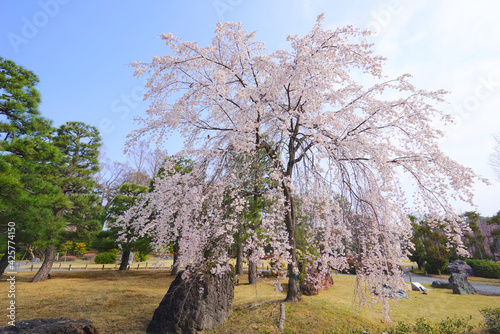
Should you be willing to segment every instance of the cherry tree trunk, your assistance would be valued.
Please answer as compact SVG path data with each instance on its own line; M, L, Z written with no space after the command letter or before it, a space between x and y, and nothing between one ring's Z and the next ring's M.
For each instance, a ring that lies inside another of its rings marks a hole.
M236 275L242 275L243 273L243 249L241 244L239 243L237 243L237 249L236 266L235 271Z
M9 263L8 258L8 251L7 249L0 261L0 275L4 275L3 274Z
M173 264L171 274L171 276L177 276L177 275L179 272L180 267L179 258L179 246L178 242L175 242L173 246Z
M298 261L296 249L295 234L295 229L297 220L296 209L296 204L293 198L290 188L284 185L284 193L287 205L290 207L285 216L285 222L289 238L290 250L289 250L292 262L288 264L288 274L289 278L287 295L285 299L286 302L292 302L301 300L300 276L298 270Z
M123 251L120 265L119 269L120 271L125 270L127 270L131 251L130 248L125 248Z
M257 284L257 264L254 262L250 261L250 259L249 258L248 271L248 278L249 284Z
M55 250L55 246L53 243L52 245L44 250L44 260L42 264L42 265L31 282L33 282L33 283L42 281L46 280L51 269L54 261Z

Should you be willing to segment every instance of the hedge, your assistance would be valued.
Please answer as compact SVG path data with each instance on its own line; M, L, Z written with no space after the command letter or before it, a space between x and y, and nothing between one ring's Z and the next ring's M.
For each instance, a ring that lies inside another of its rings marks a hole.
M479 277L490 278L500 278L500 263L488 260L483 260L467 259L466 262L469 265L474 269L475 275Z

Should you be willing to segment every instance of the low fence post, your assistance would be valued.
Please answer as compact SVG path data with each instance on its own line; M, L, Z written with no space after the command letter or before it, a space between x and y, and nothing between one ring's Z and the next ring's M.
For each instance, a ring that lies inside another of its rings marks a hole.
M286 319L285 310L285 305L286 304L282 303L280 305L280 314L279 325L279 329L282 333L284 331L285 319Z

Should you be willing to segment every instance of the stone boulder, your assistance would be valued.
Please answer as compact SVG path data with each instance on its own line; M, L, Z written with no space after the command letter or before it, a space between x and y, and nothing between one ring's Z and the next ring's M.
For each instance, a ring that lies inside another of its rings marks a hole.
M407 292L402 289L399 289L395 290L389 286L388 285L384 285L382 289L383 289L382 293L384 297L390 298L393 299L409 299ZM376 293L375 293L376 295L378 294Z
M433 281L432 283L432 287L435 288L452 289L452 287L450 283L448 283L440 281Z
M467 281L467 276L464 274L457 274L455 273L450 276L449 281L450 285L453 290L453 294L476 294L477 292L475 288Z
M148 324L147 332L152 334L183 333L197 333L206 330L214 329L220 325L230 316L232 309L232 303L234 295L234 277L232 273L225 273L222 275L213 275L193 276L185 279L181 278L184 272L180 272L172 283L167 293L154 313L153 320Z
M450 275L454 273L460 274L464 274L468 276L475 276L475 274L473 268L466 263L467 262L461 260L457 260L449 263L447 270L447 271Z
M17 321L15 326L8 326L0 329L0 334L26 333L49 334L98 334L98 331L90 321L82 319L77 319L59 318L57 319L35 319L31 320Z
M301 282L300 287L303 294L309 296L318 295L320 291L325 291L332 287L334 283L330 273L321 273L321 271L311 266L306 269L307 277L305 280Z

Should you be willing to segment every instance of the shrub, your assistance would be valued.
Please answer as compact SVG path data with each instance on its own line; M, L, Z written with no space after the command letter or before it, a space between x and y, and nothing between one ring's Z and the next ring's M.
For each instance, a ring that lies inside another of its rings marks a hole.
M145 254L140 252L136 252L135 255L135 262L143 262L148 260L148 254Z
M66 256L61 256L59 259L60 262L65 261L75 261L77 257L75 256L68 255Z
M500 264L489 260L481 260L467 259L466 262L469 265L474 269L476 276L488 278L500 278Z
M88 254L84 254L84 260L88 260L86 261L94 259L96 255L96 253L86 253Z
M433 324L429 322L426 318L420 318L416 320L415 324L408 324L400 322L396 327L389 329L387 333L392 334L401 334L406 333L425 334L429 333L442 334L469 333L473 332L473 326L469 324L471 319L463 318L453 318L447 317L446 319L438 323Z
M486 329L489 334L500 334L500 308L483 308L485 309L480 309L480 313L485 317L485 331Z
M117 260L117 255L111 252L105 252L103 253L97 254L94 259L95 263L100 264L111 264L116 262Z

